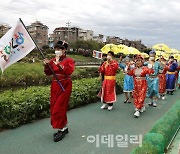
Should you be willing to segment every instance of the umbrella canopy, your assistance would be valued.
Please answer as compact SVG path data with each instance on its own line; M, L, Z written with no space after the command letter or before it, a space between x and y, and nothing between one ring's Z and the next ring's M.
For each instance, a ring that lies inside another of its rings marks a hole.
M150 56L146 53L140 53L141 56L145 58L148 58Z
M167 61L169 59L169 55L167 53L163 53L161 54Z
M121 45L117 45L118 49L119 49L119 53L124 53L124 51L128 50L128 46L120 44Z
M140 54L140 51L135 48L131 47L127 47L129 48L125 48L123 51L123 53L127 55L130 54Z
M165 52L157 51L156 50L156 55L159 56L163 55L161 54Z
M105 46L101 48L101 51L106 54L110 51L114 52L114 54L120 53L119 52L119 47L118 49L117 45L111 44L106 44Z
M178 60L179 62L180 58L180 54L174 54L174 56L173 54L174 58Z
M154 49L156 51L170 51L171 50L167 45L163 44L157 44L153 46L152 49Z
M156 52L156 59L160 58L162 55L166 60L169 59L169 54L165 52L157 51Z
M171 49L171 52L169 53L174 54L178 54L180 52L176 49Z

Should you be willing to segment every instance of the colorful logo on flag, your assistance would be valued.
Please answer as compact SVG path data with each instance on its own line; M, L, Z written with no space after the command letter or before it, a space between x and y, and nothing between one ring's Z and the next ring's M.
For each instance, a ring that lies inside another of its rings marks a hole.
M0 40L0 65L2 72L9 66L14 63L26 56L27 54L33 50L36 46L26 30L20 20L15 27L10 29Z

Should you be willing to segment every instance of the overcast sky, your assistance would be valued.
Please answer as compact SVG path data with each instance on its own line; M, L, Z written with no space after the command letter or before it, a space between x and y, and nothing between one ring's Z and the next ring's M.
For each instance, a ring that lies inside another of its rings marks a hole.
M71 26L77 26L84 29L92 29L95 34L103 34L107 36L118 36L121 38L126 38L132 40L136 40L141 39L144 44L150 46L159 43L163 43L167 44L171 48L175 48L180 50L180 0L33 0L32 2L29 0L0 0L0 23L7 23L11 25L15 24L18 18L22 18L26 26L35 21L38 20L49 27L49 31L51 34L55 27L66 26L67 21L71 21Z

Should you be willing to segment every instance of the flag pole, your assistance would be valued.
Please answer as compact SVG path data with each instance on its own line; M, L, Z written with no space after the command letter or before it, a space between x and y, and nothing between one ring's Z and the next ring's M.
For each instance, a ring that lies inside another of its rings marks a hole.
M27 29L25 25L21 19L20 17L19 19L20 21L24 27L31 38L36 46L38 50L41 54L44 59L46 59L46 58L42 51L38 46L37 44L32 37ZM56 79L59 85L63 91L65 91L64 87L62 85L57 76L54 72L52 68L48 62L48 67L49 67L53 75Z

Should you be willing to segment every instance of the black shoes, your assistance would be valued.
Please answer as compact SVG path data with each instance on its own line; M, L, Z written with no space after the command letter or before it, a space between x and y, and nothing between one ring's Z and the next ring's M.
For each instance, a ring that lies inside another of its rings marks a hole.
M69 133L68 128L63 131L60 131L60 130L56 133L54 133L53 137L54 135L54 142L58 142L62 140L65 136L65 135Z
M173 92L175 91L167 91L167 94L173 95Z
M128 99L123 102L126 103L127 103L129 99L128 97Z

